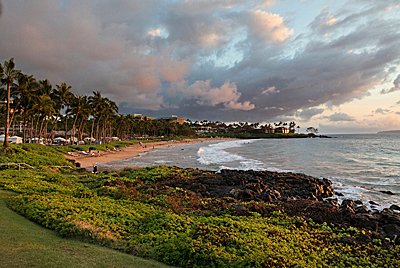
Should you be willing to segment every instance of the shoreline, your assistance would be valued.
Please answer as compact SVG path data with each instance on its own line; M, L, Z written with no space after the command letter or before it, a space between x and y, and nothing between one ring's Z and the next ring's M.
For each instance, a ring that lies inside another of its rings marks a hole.
M138 156L140 153L147 152L151 150L169 146L183 145L191 143L196 143L203 142L221 140L221 141L234 140L231 138L200 138L196 139L188 139L177 141L175 140L143 143L145 145L144 149L139 143L128 146L126 148L122 147L118 148L118 151L109 151L111 152L100 151L100 156L98 156L98 151L93 151L95 156L81 154L73 155L65 154L64 156L68 159L73 160L77 163L79 163L81 168L85 168L87 169L92 167L93 163L103 163L127 159Z

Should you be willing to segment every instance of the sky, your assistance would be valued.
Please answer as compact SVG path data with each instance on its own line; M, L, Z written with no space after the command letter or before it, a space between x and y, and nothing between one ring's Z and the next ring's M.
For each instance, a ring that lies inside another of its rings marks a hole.
M17 68L39 80L49 79L53 86L66 82L75 94L92 95L92 91L101 91L102 95L117 102L120 114L137 113L156 117L172 115L189 119L229 122L271 123L295 121L302 131L311 126L318 128L321 134L372 133L380 131L400 129L400 0L145 0L1 0L4 9L0 18L0 63L14 57Z

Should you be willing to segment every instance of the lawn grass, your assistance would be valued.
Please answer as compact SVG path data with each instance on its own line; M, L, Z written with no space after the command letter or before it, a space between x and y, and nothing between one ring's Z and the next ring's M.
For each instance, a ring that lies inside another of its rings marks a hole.
M64 239L57 235L55 232L42 227L17 214L8 208L5 202L7 198L16 194L10 191L5 191L0 189L0 267L171 267L154 261L143 259L107 248L86 243L71 239Z

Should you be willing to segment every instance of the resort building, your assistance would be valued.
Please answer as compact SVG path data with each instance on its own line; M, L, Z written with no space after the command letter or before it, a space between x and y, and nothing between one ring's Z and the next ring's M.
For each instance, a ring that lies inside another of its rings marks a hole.
M267 134L271 133L275 133L275 129L271 127L265 127L261 128L261 130L262 132Z
M175 123L183 124L186 120L185 118L179 118L175 115L171 115L171 116L166 117L162 117L155 119L158 120L162 120L169 121Z
M133 114L134 118L138 120L145 121L150 120L154 120L154 118L152 117L143 116L142 114Z
M197 126L191 126L190 128L196 131L197 134L209 133L213 132L213 131L211 126L204 126L201 125Z
M275 133L283 133L285 134L290 133L290 129L283 127L279 127L275 128Z

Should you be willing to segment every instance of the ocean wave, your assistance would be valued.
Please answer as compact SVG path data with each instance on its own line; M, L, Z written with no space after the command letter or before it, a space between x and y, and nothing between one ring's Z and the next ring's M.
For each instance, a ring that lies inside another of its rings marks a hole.
M213 144L204 147L200 147L197 152L198 158L198 162L203 165L218 164L223 163L227 163L235 161L245 160L245 158L236 154L225 151L227 149L231 148L240 147L247 143L253 142L253 139L248 141L232 141Z

